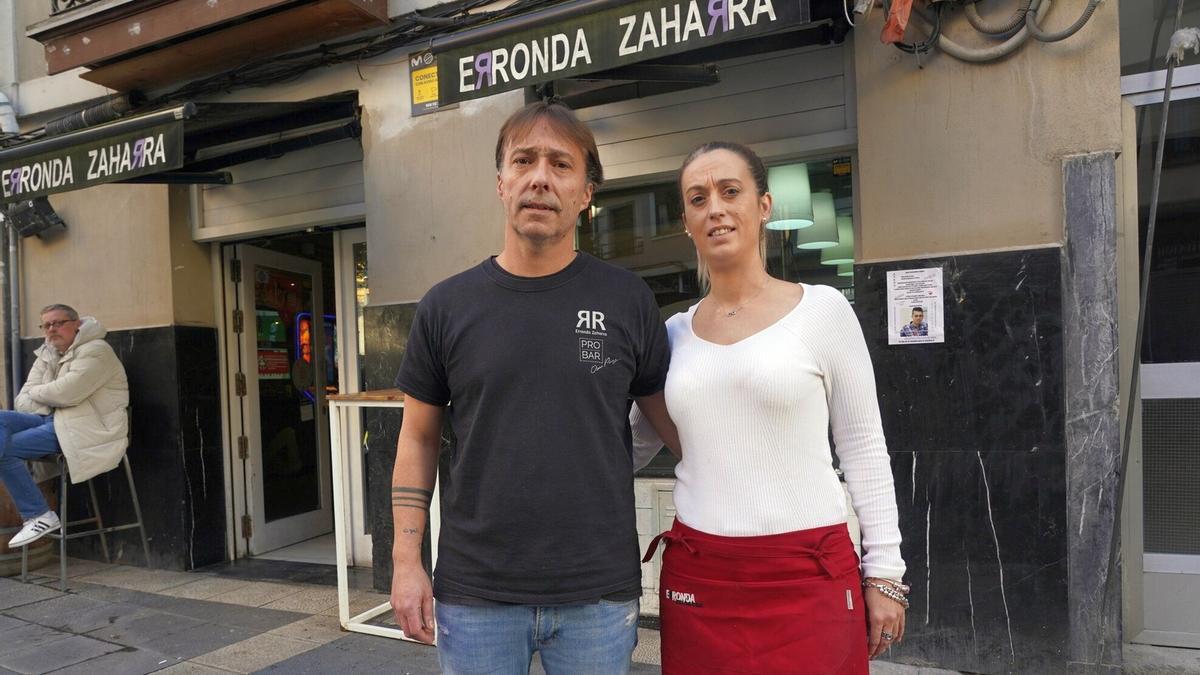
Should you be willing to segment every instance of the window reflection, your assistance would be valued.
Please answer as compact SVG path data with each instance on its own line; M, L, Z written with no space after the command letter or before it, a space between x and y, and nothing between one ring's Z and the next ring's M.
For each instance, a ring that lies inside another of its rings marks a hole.
M1166 69L1165 55L1175 24L1175 17L1178 0L1138 0L1119 3L1121 75L1128 75ZM1187 27L1200 25L1200 5L1187 1L1180 26Z

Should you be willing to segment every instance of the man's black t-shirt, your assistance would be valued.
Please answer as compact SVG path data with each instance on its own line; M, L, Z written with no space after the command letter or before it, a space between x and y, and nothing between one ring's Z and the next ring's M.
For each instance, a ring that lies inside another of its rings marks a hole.
M511 275L490 259L433 287L418 306L396 385L408 395L432 405L445 405L457 440L441 483L441 524L434 592L439 599L472 598L506 603L545 604L588 602L639 586L640 570L634 507L628 398L661 392L670 358L667 336L651 291L638 277L581 252L566 268L551 276L528 278Z

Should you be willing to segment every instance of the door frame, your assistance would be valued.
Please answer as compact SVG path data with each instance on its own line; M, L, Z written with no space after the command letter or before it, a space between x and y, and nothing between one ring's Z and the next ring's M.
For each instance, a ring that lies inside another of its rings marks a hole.
M1165 70L1121 77L1123 111L1122 122L1124 140L1119 168L1118 191L1122 198L1118 245L1118 325L1127 328L1119 330L1122 433L1128 404L1134 404L1133 425L1121 519L1122 601L1122 623L1125 642L1192 648L1200 648L1200 635L1146 630L1145 574L1168 571L1168 567L1193 566L1196 560L1181 561L1168 559L1173 557L1145 553L1143 518L1144 479L1141 419L1142 399L1162 397L1155 389L1161 384L1153 371L1157 364L1141 364L1140 354L1133 354L1134 329L1140 297L1141 256L1137 174L1137 111L1144 106L1159 105L1164 101ZM1171 102L1200 98L1200 65L1176 69L1170 98ZM1141 386L1136 401L1128 401L1128 376L1135 362L1139 365ZM1167 364L1186 367L1188 364Z
M362 391L363 384L358 376L360 367L357 342L360 336L357 321L353 250L355 244L367 242L366 225L362 227L336 231L333 237L335 256L335 294L339 351L338 357L339 379L339 393ZM366 469L362 452L348 452L349 492L355 497L347 514L346 530L350 535L347 548L348 562L351 566L368 567L372 566L372 536L366 533L367 514L364 509L362 497L365 493ZM344 448L351 449L360 447L359 440L362 436L362 408L347 410L346 436L341 439Z
M228 459L227 532L232 559L265 553L288 544L276 546L265 526L265 516L250 484L252 476L247 474L247 463L255 461L262 470L261 440L256 443L252 438L257 429L248 430L248 403L257 393L257 378L247 378L245 396L239 396L233 392L235 372L247 372L246 355L239 342L238 334L229 329L234 323L234 313L240 306L238 295L240 284L232 282L232 266L244 247L255 248L254 255L267 265L287 269L298 264L302 267L316 267L303 272L314 275L313 314L323 315L320 263L254 247L245 243L232 243L222 247L221 266L221 280L224 289L222 315L222 393L228 402L223 420ZM284 518L293 522L299 517L314 519L328 518L329 527L332 532L332 489L328 447L328 422L324 404L324 373L322 368L315 368L318 395L314 407L320 468L318 473L321 508L316 511ZM248 458L239 457L238 438L243 432L250 438ZM324 321L313 320L313 330L321 345L325 344ZM244 335L248 335L254 320L253 310L243 310ZM252 537L243 537L244 516L250 516L252 524ZM315 351L319 360L324 354ZM322 512L327 515L310 515Z

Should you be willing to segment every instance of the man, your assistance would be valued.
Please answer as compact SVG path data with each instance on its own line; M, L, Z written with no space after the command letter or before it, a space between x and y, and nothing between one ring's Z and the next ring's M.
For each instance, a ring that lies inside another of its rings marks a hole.
M124 368L104 338L106 331L92 316L81 319L75 309L60 303L42 309L40 326L46 341L35 351L36 359L15 401L15 411L0 411L0 475L25 524L8 543L9 548L24 546L61 527L60 518L48 506L25 464L25 460L63 453L72 482L78 483L118 466L128 443L128 385Z
M918 306L912 308L911 319L910 323L903 327L900 333L900 337L928 336L928 324L924 323L924 311L922 307Z
M434 596L439 656L445 673L526 672L536 651L548 673L625 673L634 647L641 592L639 554L634 513L630 435L627 417L631 395L660 426L666 418L662 394L669 357L667 338L653 295L639 277L574 250L574 228L603 176L592 132L562 104L539 102L517 111L502 127L496 147L497 192L505 211L504 246L500 254L433 287L418 306L396 385L407 395L393 478L395 535L392 604L400 627L410 636L429 643L435 636ZM445 409L456 438L442 482L438 564L432 589L419 557L434 481Z

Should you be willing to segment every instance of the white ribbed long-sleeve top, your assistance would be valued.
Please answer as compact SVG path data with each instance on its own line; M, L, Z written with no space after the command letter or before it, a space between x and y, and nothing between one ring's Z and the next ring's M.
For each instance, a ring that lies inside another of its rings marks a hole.
M672 356L664 394L670 414L678 429L684 457L676 468L674 500L678 518L690 527L723 536L752 536L783 533L846 522L848 515L843 491L832 464L829 427L862 534L864 576L900 579L905 572L892 474L882 430L872 366L860 326L849 303L836 288L806 285L800 302L782 318L765 329L728 346L700 339L691 328L696 306L667 320ZM662 445L634 407L635 462L646 460Z

